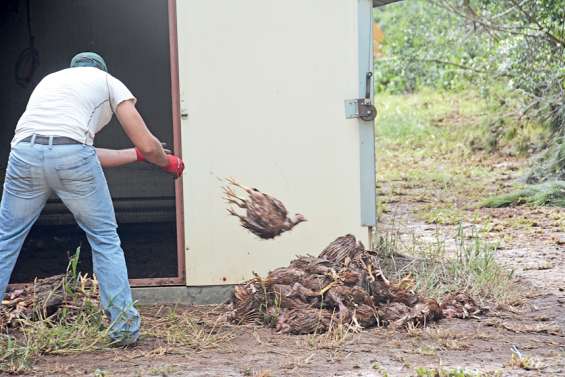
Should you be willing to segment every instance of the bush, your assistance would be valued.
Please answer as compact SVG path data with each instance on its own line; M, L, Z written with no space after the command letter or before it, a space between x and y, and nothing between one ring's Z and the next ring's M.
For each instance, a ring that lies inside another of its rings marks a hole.
M384 36L381 56L375 60L375 83L377 91L393 93L409 93L425 88L459 90L472 86L479 88L484 97L491 97L502 85L509 97L519 97L520 101L513 100L507 103L503 96L496 99L499 104L496 112L501 120L507 119L509 113L515 123L535 122L545 128L547 136L541 146L543 151L536 159L528 181L537 182L564 178L565 164L565 0L539 0L526 2L515 0L464 0L414 0L391 4L374 12L375 21L383 28ZM486 149L495 149L500 135L513 136L511 129L485 138ZM526 144L516 146L521 151L536 150L527 146L527 140L523 140ZM498 123L496 119L492 123L496 129Z

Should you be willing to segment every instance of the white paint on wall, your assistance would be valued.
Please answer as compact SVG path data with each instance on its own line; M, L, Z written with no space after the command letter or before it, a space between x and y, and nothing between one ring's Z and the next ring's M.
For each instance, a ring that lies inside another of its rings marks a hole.
M177 4L181 112L188 112L181 125L183 153L187 166L183 179L184 187L187 285L238 283L250 277L252 271L264 274L274 268L285 265L296 255L318 253L337 236L353 233L366 244L367 232L360 225L360 194L358 121L344 119L344 100L358 97L357 0L215 0L179 0ZM219 178L231 177L280 198L290 211L303 213L309 221L273 240L260 240L242 228L236 219L227 215Z

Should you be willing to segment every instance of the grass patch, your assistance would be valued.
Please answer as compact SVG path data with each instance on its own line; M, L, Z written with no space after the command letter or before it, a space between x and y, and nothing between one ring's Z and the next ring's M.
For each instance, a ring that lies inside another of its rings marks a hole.
M440 207L438 208L432 205L425 205L416 212L416 216L421 219L427 223L431 224L446 225L453 225L461 223L463 221L465 214L461 209L456 208L452 205L448 205L445 207Z
M512 346L512 353L511 358L508 364L508 366L519 369L522 369L530 371L543 369L544 366L540 360L525 355L518 350L516 346Z
M461 225L449 251L445 241L437 233L434 241L423 241L413 237L409 240L402 240L398 234L390 233L380 238L377 247L384 259L383 266L387 269L389 274L396 274L397 277L409 274L413 277L416 283L415 290L426 297L440 298L449 292L463 291L468 293L479 302L516 303L521 297L512 271L506 271L495 259L497 244L484 240L474 229L470 233L464 231ZM395 252L401 252L414 258L410 263L398 263L395 259Z
M76 303L76 307L65 307L48 316L43 307L39 304L34 305L33 314L30 318L23 317L18 319L16 327L0 336L0 371L10 373L20 373L31 367L36 359L42 355L57 355L87 352L108 347L111 343L108 334L108 324L96 298L97 294L97 285L95 279L93 284L87 284L91 279L79 273L77 267L80 248L70 259L66 274L57 290L62 287L70 301Z
M353 339L354 334L358 333L359 329L349 325L345 325L341 323L337 323L329 327L329 330L323 333L308 334L306 338L306 342L309 347L313 349L336 349L343 346Z
M473 377L502 376L502 373L498 371L489 373L484 373L484 372L468 370L463 368L454 368L450 369L446 368L434 368L420 367L415 369L416 375L418 377Z
M563 181L530 187L511 183L521 176L520 170L526 167L526 158L521 153L505 151L512 145L517 148L530 143L517 143L521 139L538 140L540 129L538 125L514 119L511 114L498 126L492 124L493 118L500 115L499 106L493 98L486 99L471 89L458 93L448 93L424 91L408 95L379 95L376 99L380 111L376 124L376 138L378 157L377 181L379 185L379 217L402 215L409 205L417 218L429 224L446 225L455 225L459 223L490 224L490 229L482 233L505 231L506 244L512 244L513 230L526 231L533 235L540 227L563 228L563 220L557 217L553 222L541 212L532 213L531 208L524 208L531 224L524 224L502 211L489 211L482 207L514 206L521 203L532 206L553 205L546 210L557 211L564 206ZM498 127L496 155L485 147L477 148L476 138L490 136L490 127ZM510 104L520 100L496 94ZM533 211L542 211L541 206ZM558 159L564 154L556 154ZM514 191L509 194L494 195Z
M475 93L469 92L454 94L426 91L415 94L407 95L380 95L376 98L379 115L376 122L377 128L377 141L383 148L382 152L402 149L415 157L423 158L436 157L448 157L467 155L471 150L465 145L470 134L478 133L477 127L472 128L468 125L475 125L483 118L485 104Z
M495 261L495 253L497 249L497 245L483 239L474 231L470 234L465 234L461 225L454 241L455 249L451 255L447 252L445 243L438 239L432 244L420 251L422 257L421 262L413 271L419 290L430 296L439 297L445 293L457 291L465 291L482 301L492 300L498 303L515 302L517 293L513 271L507 271Z
M544 206L565 207L565 181L553 181L536 185L532 185L522 189L506 194L498 195L484 200L481 204L482 207L496 208L507 207L515 205L529 204L539 206Z
M446 209L441 213L425 214L425 221L433 223L457 223L457 210L476 206L480 200L494 191L492 181L494 165L488 153L474 150L469 143L484 133L483 123L487 121L491 110L488 102L473 91L467 91L456 94L424 91L413 95L381 95L377 97L377 105L380 111L376 123L376 135L378 154L377 182L383 182L383 191L385 196L394 196L403 190L403 195L417 195L424 201L432 203L437 212Z
M61 355L87 352L107 348L111 342L107 333L107 325L102 312L95 304L91 306L83 308L79 315L70 315L66 313L60 313L55 317L39 317L35 319L22 319L15 334L1 334L0 340L0 371L10 373L20 373L30 368L38 357L42 355Z

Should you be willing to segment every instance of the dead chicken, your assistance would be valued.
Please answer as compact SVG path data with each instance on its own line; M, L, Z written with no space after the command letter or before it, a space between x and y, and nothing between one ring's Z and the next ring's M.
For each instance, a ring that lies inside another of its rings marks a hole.
M282 202L277 199L254 188L250 188L242 185L233 179L227 179L227 184L224 188L225 199L232 206L228 209L228 213L240 219L241 225L262 239L271 239L293 228L298 224L306 220L302 214L297 214L292 218L288 217L288 212ZM247 198L238 196L236 190L238 189L245 191L248 197ZM235 206L247 211L245 215L236 212Z
M303 334L322 333L327 331L335 320L334 315L327 311L313 308L304 309L282 310L275 327L276 331L283 334L287 333L294 334Z
M328 245L321 253L318 258L324 258L328 260L339 264L344 263L347 259L351 260L352 258L358 250L363 250L365 249L362 243L358 242L354 236L349 234L339 237Z
M443 314L446 318L459 318L463 319L468 318L476 318L483 311L479 305L465 292L457 292L448 294L442 298L441 307Z

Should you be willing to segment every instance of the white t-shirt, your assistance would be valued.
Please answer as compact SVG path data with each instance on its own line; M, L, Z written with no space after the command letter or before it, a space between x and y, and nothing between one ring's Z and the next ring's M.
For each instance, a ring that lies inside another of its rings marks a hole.
M34 134L49 136L65 136L89 145L93 145L94 135L110 122L113 112L121 102L132 99L135 103L136 99L123 83L109 74L97 68L91 67L75 67L65 69L51 74L42 79L33 92L29 100L25 111L19 119L12 142L12 146L29 136Z

